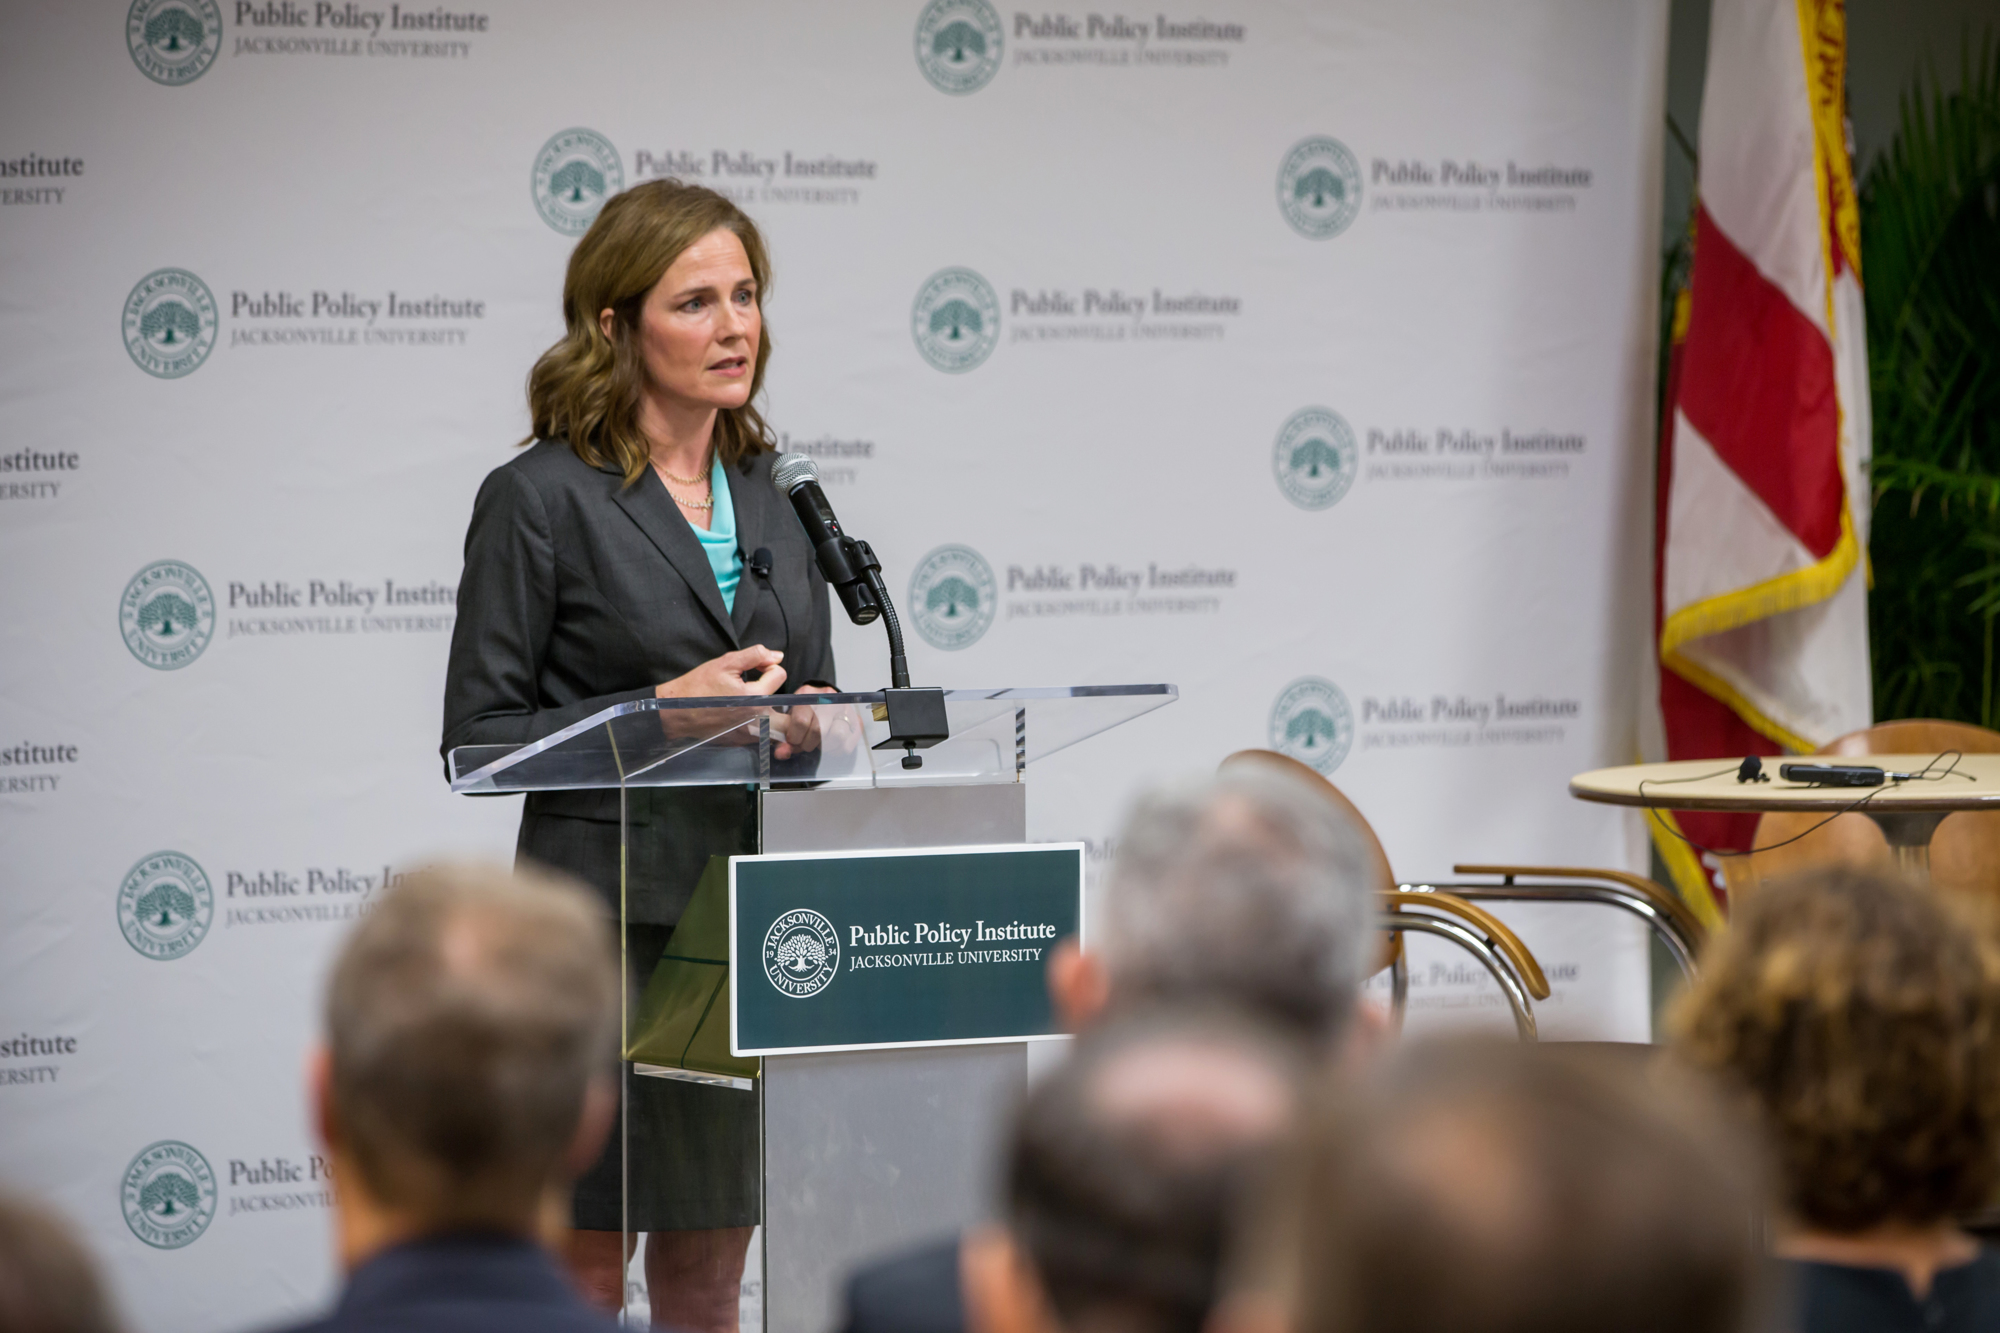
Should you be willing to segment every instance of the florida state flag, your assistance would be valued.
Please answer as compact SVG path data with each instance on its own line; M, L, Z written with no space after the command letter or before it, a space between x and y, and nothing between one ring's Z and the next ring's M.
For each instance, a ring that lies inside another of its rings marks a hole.
M1691 280L1677 300L1659 468L1655 574L1659 731L1648 738L1651 756L1684 759L1807 751L1872 721L1865 587L1869 423L1858 222L1844 111L1844 10L1840 0L1714 0L1701 124ZM1655 828L1656 844L1695 911L1716 921L1713 870L1686 841ZM1697 844L1735 850L1749 847L1756 816L1685 814L1676 826Z

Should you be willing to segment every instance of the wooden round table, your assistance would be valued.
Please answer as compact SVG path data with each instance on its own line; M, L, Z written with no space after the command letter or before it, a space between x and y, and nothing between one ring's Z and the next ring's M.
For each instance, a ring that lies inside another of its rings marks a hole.
M1953 761L1934 755L1871 755L1861 758L1826 756L1773 757L1762 761L1770 782L1738 783L1734 764L1725 759L1677 761L1607 768L1576 775L1568 787L1578 799L1620 805L1695 811L1760 812L1776 810L1825 812L1828 817L1850 809L1868 816L1879 826L1902 871L1920 878L1929 878L1929 845L1938 824L1952 812L2000 808L2000 754L1958 755L1950 773L1940 778L1885 783L1875 788L1825 787L1789 782L1778 776L1779 765L1789 762L1863 764L1894 772L1915 773L1935 763L1940 770Z

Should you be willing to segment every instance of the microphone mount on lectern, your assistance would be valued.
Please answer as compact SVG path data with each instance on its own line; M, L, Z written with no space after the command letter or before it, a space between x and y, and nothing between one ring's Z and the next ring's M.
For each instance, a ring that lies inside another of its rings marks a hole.
M871 546L844 533L821 488L816 464L806 454L781 454L773 468L773 483L790 501L814 549L815 560L854 624L865 625L880 619L885 626L890 646L891 686L885 692L884 710L891 737L874 748L904 748L903 768L913 769L923 765L915 750L929 747L949 738L948 719L942 689L911 687L902 628Z

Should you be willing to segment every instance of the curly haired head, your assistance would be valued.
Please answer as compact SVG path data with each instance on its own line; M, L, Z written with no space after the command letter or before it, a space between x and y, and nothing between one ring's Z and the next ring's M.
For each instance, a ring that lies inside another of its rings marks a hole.
M1884 1222L1927 1224L1989 1201L2000 1182L2000 960L1975 906L1932 890L1857 871L1836 868L1771 885L1742 903L1704 961L1703 973L1673 1015L1674 1042L1682 1058L1747 1098L1768 1134L1787 1208L1801 1224L1838 1232L1859 1231Z

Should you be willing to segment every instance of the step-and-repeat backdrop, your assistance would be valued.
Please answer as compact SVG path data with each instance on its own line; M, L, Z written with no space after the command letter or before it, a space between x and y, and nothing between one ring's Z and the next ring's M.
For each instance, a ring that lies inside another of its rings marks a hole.
M960 0L724 5L506 0L54 0L11 7L0 97L0 552L0 1179L47 1195L89 1231L135 1327L153 1333L246 1327L310 1308L332 1289L327 1180L304 1113L300 1073L330 949L383 886L432 856L510 854L518 802L450 797L436 756L442 680L470 499L525 431L524 374L557 333L564 260L609 193L669 174L724 190L765 227L775 261L768 413L789 449L814 455L845 522L877 548L907 620L918 681L967 686L1172 681L1180 703L1051 760L1031 775L1031 832L1111 855L1119 815L1141 783L1269 745L1326 771L1368 814L1404 878L1443 877L1456 859L1631 865L1644 853L1630 820L1565 797L1573 771L1632 758L1635 655L1643 641L1665 0L1208 0L1136 6ZM1644 939L1582 911L1516 915L1556 982L1545 1033L1646 1035ZM1412 1021L1499 1017L1497 993L1461 955L1419 954ZM885 683L880 632L843 630L842 683Z

